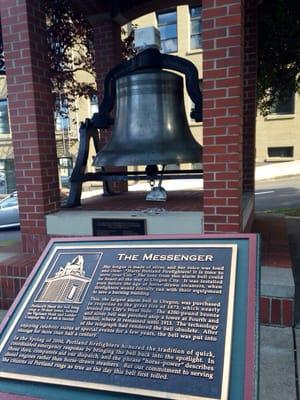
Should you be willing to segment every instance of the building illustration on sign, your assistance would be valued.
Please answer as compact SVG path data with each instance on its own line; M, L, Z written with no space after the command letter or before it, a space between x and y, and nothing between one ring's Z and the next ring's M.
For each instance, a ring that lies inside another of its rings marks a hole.
M77 255L71 262L67 262L65 266L60 268L53 277L47 278L45 281L44 287L37 301L52 302L77 303L82 301L84 294L91 279L85 276L84 265L84 257L81 255Z

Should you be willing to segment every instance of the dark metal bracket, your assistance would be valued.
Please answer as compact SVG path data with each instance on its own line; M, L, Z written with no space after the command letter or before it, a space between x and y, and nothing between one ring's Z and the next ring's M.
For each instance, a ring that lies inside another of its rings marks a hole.
M69 195L67 202L67 207L73 207L81 205L81 196L83 179L77 179L85 175L90 145L90 140L93 139L94 147L96 152L100 152L100 147L99 132L93 125L89 119L86 119L85 123L82 123L79 130L80 135L79 142L79 147L78 154L75 165L71 175L70 180L71 185Z

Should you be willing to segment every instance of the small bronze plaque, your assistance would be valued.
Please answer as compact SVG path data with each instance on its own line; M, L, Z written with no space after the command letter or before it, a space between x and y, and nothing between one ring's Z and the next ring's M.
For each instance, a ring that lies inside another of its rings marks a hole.
M171 399L228 399L237 250L237 244L197 244L167 243L162 240L156 245L125 242L118 245L112 245L99 241L88 244L68 245L57 244L45 256L22 297L13 317L4 328L1 338L0 353L0 377L93 389L136 394Z
M97 218L92 220L93 226L93 236L121 236L142 235L146 235L146 221L143 219L122 219L100 218L102 219Z

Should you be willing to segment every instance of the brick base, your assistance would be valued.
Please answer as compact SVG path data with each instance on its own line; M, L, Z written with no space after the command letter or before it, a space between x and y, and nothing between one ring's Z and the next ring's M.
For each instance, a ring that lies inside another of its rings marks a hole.
M295 307L294 292L294 283L292 269L292 261L290 251L286 221L283 216L273 215L262 215L256 214L254 222L252 232L260 233L261 241L261 286L260 309L260 322L263 324L281 326L292 326L294 322L294 311Z
M276 325L284 327L291 326L294 324L294 308L295 304L294 299L286 298L280 298L260 297L260 322L263 324L272 325Z
M29 275L33 268L37 260L36 257L29 254L21 254L9 258L3 262L0 263L0 309L8 309L11 305L16 297L18 293L24 284L26 279Z

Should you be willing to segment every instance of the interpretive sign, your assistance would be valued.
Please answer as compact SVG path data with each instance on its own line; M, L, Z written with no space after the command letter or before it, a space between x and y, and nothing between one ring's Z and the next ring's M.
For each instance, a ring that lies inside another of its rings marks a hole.
M82 242L65 245L61 243L51 247L46 257L33 274L11 320L4 326L0 344L0 377L18 380L125 393L171 399L228 399L231 358L232 333L238 248L236 244L225 243L217 244L193 242L189 243L168 241L152 244L144 240L140 242Z
M93 236L119 236L140 235L146 235L146 221L143 219L122 219L100 218L96 218L92 220L93 226Z

